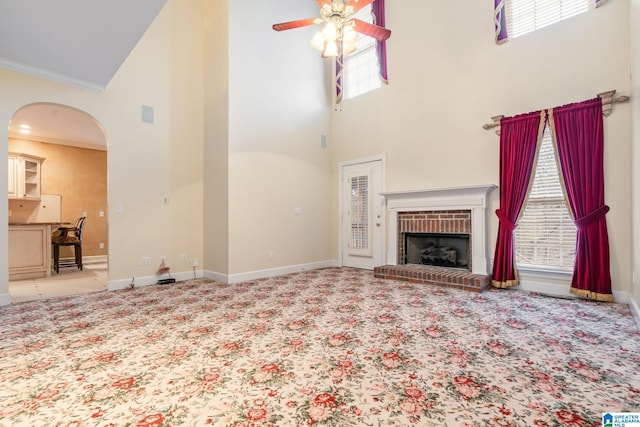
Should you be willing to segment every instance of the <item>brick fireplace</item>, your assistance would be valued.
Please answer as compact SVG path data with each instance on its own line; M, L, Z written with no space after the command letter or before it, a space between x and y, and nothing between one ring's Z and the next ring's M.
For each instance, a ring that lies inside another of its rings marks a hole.
M388 239L387 265L374 267L374 275L378 277L451 287L480 293L490 282L486 219L487 200L489 193L497 186L495 185L463 187L443 189L395 192L384 193L390 220ZM416 236L441 236L448 243L453 235L459 238L462 245L468 245L468 249L454 251L464 253L464 259L447 263L455 266L425 265L422 260L416 261L415 255L407 259L406 249L407 235Z

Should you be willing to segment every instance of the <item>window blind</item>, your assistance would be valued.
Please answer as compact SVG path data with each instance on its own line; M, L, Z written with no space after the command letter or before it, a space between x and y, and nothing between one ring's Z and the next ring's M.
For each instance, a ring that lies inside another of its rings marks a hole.
M343 78L344 95L345 99L349 99L376 89L382 87L382 82L379 76L379 69L377 53L377 43L375 39L362 34L358 34L358 38L356 42L356 51L344 59ZM368 23L373 23L372 9L371 4L362 8L352 16Z
M575 259L576 229L566 204L561 183L553 144L547 127L542 140L536 169L528 200L515 232L516 263L520 265L538 266L563 270L569 270L573 269Z
M596 0L506 0L506 19L509 37L511 38L519 36L590 10L596 8Z
M370 224L369 217L369 176L366 175L350 177L351 193L350 218L351 238L351 242L349 246L352 249L369 249L369 228Z

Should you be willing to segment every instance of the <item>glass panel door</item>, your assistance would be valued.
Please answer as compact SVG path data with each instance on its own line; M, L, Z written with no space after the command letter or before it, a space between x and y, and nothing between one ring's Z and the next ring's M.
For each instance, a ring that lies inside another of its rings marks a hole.
M348 178L350 190L349 216L350 230L350 241L348 245L349 251L351 255L371 256L371 250L370 240L371 230L371 209L369 185L370 181L370 172L360 175L352 175Z

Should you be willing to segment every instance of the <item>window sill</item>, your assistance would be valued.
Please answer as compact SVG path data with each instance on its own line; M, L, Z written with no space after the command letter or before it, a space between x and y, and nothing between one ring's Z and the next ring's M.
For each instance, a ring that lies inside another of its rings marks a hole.
M571 281L572 276L574 271L550 267L539 266L529 265L517 265L519 275L524 277L541 278L555 280L562 280Z

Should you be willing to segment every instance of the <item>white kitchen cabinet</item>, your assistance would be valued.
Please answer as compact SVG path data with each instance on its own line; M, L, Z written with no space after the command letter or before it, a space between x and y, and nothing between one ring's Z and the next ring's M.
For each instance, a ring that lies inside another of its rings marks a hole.
M17 182L18 172L18 163L19 161L17 156L9 153L8 160L8 194L9 198L17 198L18 194L18 186Z
M8 197L11 199L36 200L40 200L41 192L41 164L44 159L36 156L26 155L15 153L9 153L8 158Z

